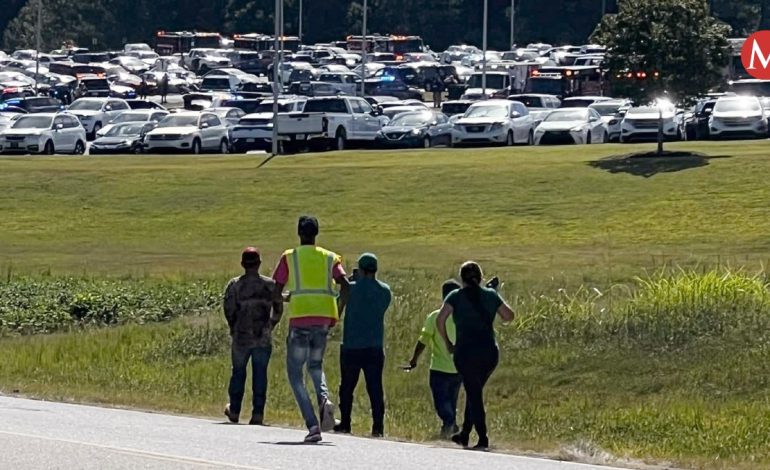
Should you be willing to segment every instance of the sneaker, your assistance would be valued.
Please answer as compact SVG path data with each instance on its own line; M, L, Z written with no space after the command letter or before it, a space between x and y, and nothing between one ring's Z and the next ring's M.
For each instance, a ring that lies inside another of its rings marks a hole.
M322 403L320 409L320 423L321 431L326 432L332 431L336 423L335 416L334 418L335 407L333 403L327 398L325 398Z
M233 423L237 424L239 421L239 415L231 413L230 408L230 404L228 403L225 408L224 413L224 414L228 419L231 423Z
M253 414L249 422L249 425L255 425L262 426L264 423L263 415L259 414Z
M308 435L304 439L304 443L317 443L322 441L321 429L317 426L315 426L311 428L310 427Z
M452 437L452 435L456 434L459 430L456 425L452 425L446 426L447 425L441 427L440 435L441 439L448 440Z
M463 447L463 448L467 448L469 443L469 436L462 433L458 433L451 436L451 438L452 442Z
M384 437L384 432L379 430L373 430L371 434L371 437L374 438L380 438Z
M341 424L337 424L333 427L333 431L336 433L343 434L351 434L351 427L349 426L345 426Z

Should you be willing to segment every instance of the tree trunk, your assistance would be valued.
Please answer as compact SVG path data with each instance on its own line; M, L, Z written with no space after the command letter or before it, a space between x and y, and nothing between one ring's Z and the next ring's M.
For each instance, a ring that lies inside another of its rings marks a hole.
M662 108L659 108L659 120L658 127L657 150L657 156L662 158L663 152L663 144L664 140L663 125L663 115Z

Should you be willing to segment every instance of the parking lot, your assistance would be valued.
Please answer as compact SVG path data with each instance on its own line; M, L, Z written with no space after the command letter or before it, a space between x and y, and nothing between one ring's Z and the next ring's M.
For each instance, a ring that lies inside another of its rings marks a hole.
M419 36L352 36L334 43L303 45L298 38L284 37L278 53L270 36L251 34L225 36L215 33L159 32L154 43L125 44L122 50L96 51L74 47L48 52L25 50L0 52L0 154L126 154L296 152L372 148L401 148L572 145L690 140L767 139L768 133L770 82L755 80L726 80L725 86L699 97L657 98L645 103L610 95L612 78L602 68L607 52L601 44L569 45L532 44L507 51L482 51L471 45L455 45L440 53L429 50Z

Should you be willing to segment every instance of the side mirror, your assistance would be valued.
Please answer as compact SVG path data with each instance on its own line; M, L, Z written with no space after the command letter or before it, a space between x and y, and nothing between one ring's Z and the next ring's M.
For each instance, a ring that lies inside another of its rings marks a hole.
M203 123L199 125L201 129L205 129L209 128L209 124L207 123Z
M61 123L59 123L55 125L55 130L58 131L63 129L64 127L65 126Z
M512 117L510 118L517 118L521 117L521 113L520 113L517 111L513 111L510 116Z
M112 106L110 105L106 105L104 109L106 110L104 111L112 111Z

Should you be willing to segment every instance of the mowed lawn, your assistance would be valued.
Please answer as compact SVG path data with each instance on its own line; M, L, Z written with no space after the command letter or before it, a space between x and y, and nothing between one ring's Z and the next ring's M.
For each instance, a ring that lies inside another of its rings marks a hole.
M358 151L277 158L258 170L264 156L0 158L0 267L9 286L19 278L19 297L39 279L62 300L77 294L96 305L103 298L79 284L56 284L64 276L116 281L110 299L136 295L137 282L172 281L181 293L197 279L222 281L237 273L240 249L255 244L265 252L267 274L282 251L295 245L296 217L309 212L321 219L321 244L342 254L349 269L362 251L374 251L381 257L381 277L394 288L394 304L387 316L385 385L388 404L386 432L389 437L434 441L439 424L431 408L425 358L417 371L407 375L396 367L408 360L424 316L439 305L439 286L465 259L475 259L505 282L503 293L521 312L519 323L498 328L502 361L487 390L492 444L498 450L531 451L559 458L612 463L664 462L687 468L732 469L770 468L770 353L768 273L750 277L770 260L770 184L770 141L666 144L669 150L700 152L698 158L622 159L624 154L652 150L651 145L612 145L546 148L456 149L394 152ZM0 392L218 416L225 402L229 363L227 336L219 310L160 323L77 330L67 333L0 338ZM276 331L267 414L270 423L302 426L285 376L284 321ZM637 276L678 267L695 272L692 283L656 278L662 287L640 300L633 297ZM336 397L340 330L336 328L326 357L330 387ZM368 404L360 384L355 408L354 431L364 435L369 429ZM622 329L604 327L620 311L631 312ZM736 284L718 268L731 268L747 278ZM677 342L669 326L680 325Z
M236 268L239 250L245 245L258 245L271 265L283 250L296 244L295 229L298 215L314 214L321 220L321 243L352 262L361 251L377 251L385 269L439 270L444 277L462 260L475 259L517 281L528 283L556 277L575 280L636 275L643 270L672 264L721 263L760 265L770 254L770 188L765 177L770 171L770 142L672 143L668 149L701 151L709 158L631 164L604 162L602 170L589 164L605 158L652 147L615 145L545 148L462 149L403 152L350 152L279 158L258 170L259 156L158 157L0 158L0 265L19 272L115 274L225 274Z

